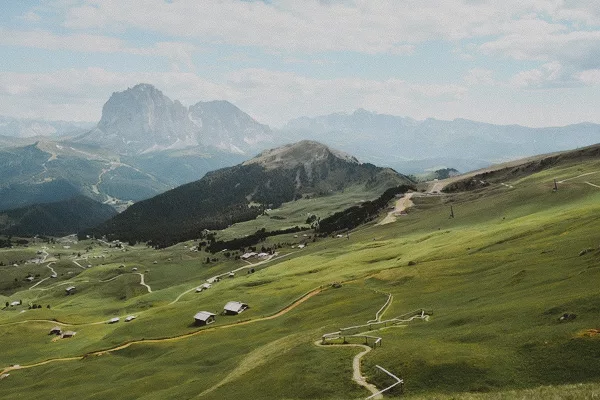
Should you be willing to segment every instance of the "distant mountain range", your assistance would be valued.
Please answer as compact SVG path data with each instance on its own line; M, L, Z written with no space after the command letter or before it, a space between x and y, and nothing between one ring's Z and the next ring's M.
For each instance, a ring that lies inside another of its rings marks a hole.
M105 235L109 238L132 241L150 241L155 244L164 245L199 237L203 229L222 229L234 223L254 219L267 208L275 208L283 203L306 196L325 196L352 186L361 185L378 195L388 188L413 183L408 179L392 170L361 163L353 157L312 141L302 141L298 143L267 151L237 166L221 169L207 174L200 180L184 185L152 198L135 204L91 232L96 235Z
M351 114L339 113L310 118L302 117L288 122L282 130L283 134L291 140L302 138L317 140L345 151L349 151L364 160L391 167L403 172L417 173L427 169L439 169L445 167L452 167L464 172L500 162L533 155L582 147L600 142L600 124L584 123L562 127L540 128L531 128L515 125L496 125L461 119L450 121L431 119L420 121L409 118L375 113L360 109Z
M42 137L57 137L80 134L87 131L92 128L95 124L91 122L54 121L43 120L39 119L28 119L16 118L4 116L0 116L0 136L14 137L19 138Z
M0 117L0 210L66 199L75 194L81 194L113 206L120 211L133 203L153 196L180 185L198 180L209 171L238 164L266 149L306 139L311 139L352 154L362 161L392 168L399 172L419 175L425 172L451 168L463 172L488 166L493 163L538 154L580 147L600 142L600 125L586 123L554 128L529 128L515 125L501 126L459 119L452 121L430 119L419 121L410 118L375 113L360 109L350 114L341 113L294 119L280 129L272 129L258 122L231 103L224 101L199 102L189 107L170 99L152 85L140 84L120 92L113 93L105 104L99 124L53 121L29 120Z

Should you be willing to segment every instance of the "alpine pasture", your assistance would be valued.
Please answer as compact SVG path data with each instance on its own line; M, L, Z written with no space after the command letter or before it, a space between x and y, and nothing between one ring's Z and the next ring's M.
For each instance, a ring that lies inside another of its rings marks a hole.
M91 239L66 244L40 241L0 252L0 302L22 302L0 310L0 371L0 398L42 399L47 397L145 399L181 398L206 399L241 398L333 399L366 398L370 393L353 381L352 358L362 350L352 346L315 346L323 334L372 320L391 294L393 299L383 313L390 318L422 307L431 317L369 332L383 341L361 359L361 374L379 390L391 385L392 379L375 367L380 365L404 380L404 385L393 388L383 397L492 399L515 398L592 398L600 394L600 299L598 295L600 273L600 161L592 160L555 167L527 176L463 193L415 195L409 213L386 225L366 224L341 237L314 238L314 233L269 237L264 246L284 243L269 260L243 260L191 250L198 241L190 241L157 251L142 244L117 246ZM227 301L242 301L251 307L237 316L219 315ZM301 210L303 220L312 209L302 200L288 204L274 214L290 219L285 210ZM217 314L215 323L202 328L194 325L193 315L202 310ZM194 290L209 278L237 270L233 279L226 276L199 294ZM260 224L253 220L244 227L232 226L222 237L251 232ZM59 338L48 333L55 325L77 332L73 338ZM558 319L567 312L577 317L564 323ZM58 275L31 287L52 274L49 262ZM75 294L65 294L68 284L76 287ZM22 262L36 257L44 261L36 264ZM128 314L138 317L130 322L122 321ZM107 324L112 317L121 317L119 323ZM561 182L553 193L554 178ZM31 310L29 304L42 305Z

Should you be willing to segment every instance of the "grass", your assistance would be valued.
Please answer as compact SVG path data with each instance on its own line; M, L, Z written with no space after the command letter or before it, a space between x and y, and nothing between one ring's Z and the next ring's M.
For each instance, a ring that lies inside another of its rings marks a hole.
M368 200L372 200L378 197L382 193L366 190L363 186L349 187L342 193L336 193L325 197L305 198L296 201L285 203L280 207L269 211L267 215L260 216L254 220L235 224L228 228L219 232L219 239L226 240L251 234L263 228L269 231L284 229L299 226L310 226L305 223L309 215L316 215L317 217L324 218L334 213Z
M374 366L379 364L405 380L404 393L409 398L503 399L508 398L593 398L599 393L600 359L598 336L582 336L581 331L600 327L597 283L600 278L600 190L584 182L600 183L600 173L566 181L552 194L553 178L562 179L597 170L600 164L594 161L552 169L509 183L513 188L497 185L468 193L414 198L416 206L392 225L366 225L350 233L350 239L319 239L300 252L287 246L279 250L290 256L258 267L255 274L240 273L201 293L189 292L173 305L168 303L213 275L244 265L243 261L221 258L218 263L205 264L206 253L192 252L182 244L158 251L137 245L123 252L88 240L72 246L56 265L63 281L45 280L37 292L15 287L9 297L51 304L51 309L0 311L0 365L26 364L51 358L81 355L133 340L173 337L202 329L192 325L192 317L198 310L219 311L228 300L246 301L252 308L236 317L217 316L217 322L199 335L158 343L141 343L113 353L15 371L0 383L0 397L38 399L48 394L89 398L277 398L306 399L365 398L366 391L351 381L351 361L358 348L319 348L313 344L322 334L372 319L391 293L395 298L384 316L390 318L420 307L434 312L429 321L377 331L384 344L364 357L362 373L380 389L392 382ZM77 324L95 322L129 314L139 315L132 323L75 326L76 338L53 342L47 334L52 322L14 323L32 319L54 319ZM336 208L304 199L279 211L287 219L269 220L282 225L307 212ZM344 283L340 289L327 289L277 319L263 320L310 290L337 281ZM83 270L74 266L68 255L92 246L86 255L93 268ZM262 221L242 227L234 225L223 236L253 232ZM78 287L77 295L65 296L59 283L71 281ZM131 269L143 272L154 293L148 293ZM565 312L578 314L573 322L561 323L557 319ZM269 240L294 243L290 235ZM0 282L14 280L9 273L0 275ZM28 267L49 274L44 265ZM455 219L448 219L450 205L454 207ZM246 325L230 325L245 320L257 321ZM34 252L35 247L17 251ZM390 395L400 396L397 388ZM348 201L356 201L357 192Z

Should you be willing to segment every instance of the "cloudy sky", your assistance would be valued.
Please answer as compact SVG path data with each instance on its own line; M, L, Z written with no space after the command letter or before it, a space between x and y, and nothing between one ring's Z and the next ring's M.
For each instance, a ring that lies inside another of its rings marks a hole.
M431 117L444 119L465 118L493 123L550 126L588 121L600 123L600 0L267 0L263 1L219 0L0 0L0 115L97 122L103 105L113 91L121 91L140 82L152 83L170 97L189 105L201 100L227 99L264 123L279 126L294 117L353 111L358 108L420 119Z

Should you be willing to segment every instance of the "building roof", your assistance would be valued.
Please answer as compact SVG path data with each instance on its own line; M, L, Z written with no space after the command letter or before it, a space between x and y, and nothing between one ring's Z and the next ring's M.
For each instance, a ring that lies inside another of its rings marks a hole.
M16 306L21 304L20 301L14 301L9 304L12 306Z
M67 331L62 334L63 337L68 337L76 335L76 332L72 331Z
M111 318L109 321L109 323L115 323L119 321L121 319L118 317L113 317L115 318Z
M53 327L50 331L50 332L61 331L63 330L58 326Z
M248 308L247 304L236 301L230 301L225 305L224 310L227 311L238 313L242 312L244 309Z
M206 321L210 318L215 316L216 315L207 311L199 311L194 317L195 320Z
M137 317L133 315L129 315L131 316L127 316L125 319L125 322L128 322L136 318Z
M65 289L66 291L70 291L75 289L75 286L70 286Z

